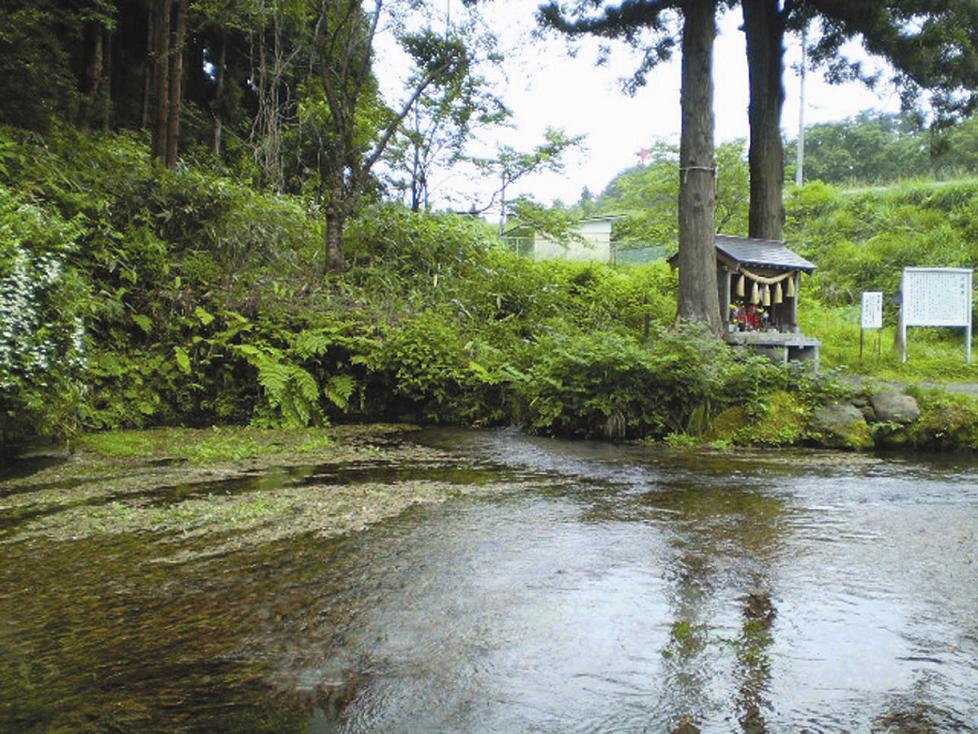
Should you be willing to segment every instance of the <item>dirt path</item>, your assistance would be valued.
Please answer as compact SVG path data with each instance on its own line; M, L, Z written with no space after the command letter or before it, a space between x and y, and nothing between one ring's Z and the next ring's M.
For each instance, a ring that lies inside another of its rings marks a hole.
M920 382L913 385L926 389L938 389L956 393L978 396L978 383L948 383ZM868 385L875 385L902 391L909 387L911 383L883 380L878 380L857 375L842 378L847 382L858 388Z

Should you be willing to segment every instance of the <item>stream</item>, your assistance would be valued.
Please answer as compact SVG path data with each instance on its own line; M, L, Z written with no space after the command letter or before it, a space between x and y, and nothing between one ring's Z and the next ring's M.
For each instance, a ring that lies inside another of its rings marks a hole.
M712 452L533 438L512 430L426 429L400 439L424 450L425 461L325 469L316 465L282 468L219 489L259 494L279 488L432 482L480 489L436 504L418 504L358 531L327 537L308 531L208 554L191 554L201 536L160 527L62 537L18 533L65 510L0 507L0 554L0 732L684 732L978 732L978 463L967 457L844 454L825 451ZM173 506L210 493L168 483L140 499L141 507ZM0 498L21 500L27 489L12 484ZM128 501L121 493L99 503Z

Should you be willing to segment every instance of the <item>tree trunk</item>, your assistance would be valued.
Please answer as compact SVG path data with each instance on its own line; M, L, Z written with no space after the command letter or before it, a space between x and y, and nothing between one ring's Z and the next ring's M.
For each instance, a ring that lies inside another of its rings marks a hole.
M147 15L146 57L143 59L142 66L144 86L143 91L143 103L141 121L141 129L145 130L149 125L151 102L156 71L155 58L155 50L157 38L156 33L156 27L158 15L156 9L151 7ZM152 64L148 59L153 59Z
M784 151L780 125L784 99L783 78L784 37L785 27L778 0L742 0L749 73L749 119L750 127L749 160L750 182L749 235L757 238L778 240L782 239L785 214L783 200Z
M423 184L422 180L423 174L421 170L419 152L417 144L413 144L413 155L411 179L411 211L416 213L420 212L422 200Z
M103 26L102 33L104 39L103 44L105 51L105 61L103 65L103 76L100 108L101 124L102 130L107 132L110 128L112 116L112 107L113 39L112 30Z
M715 246L715 171L712 61L716 29L715 18L716 0L686 0L683 10L681 108L682 119L680 154L679 233L679 283L678 320L698 323L715 334L720 334L721 322L717 284Z
M170 85L170 26L171 4L170 0L158 0L156 10L158 14L155 25L154 62L154 93L155 111L152 144L153 155L161 161L165 161L167 149L168 116Z
M325 247L326 251L326 271L333 273L343 273L345 266L342 239L345 217L339 212L339 208L328 205L326 211Z
M327 180L328 198L325 208L325 271L333 273L342 273L345 267L342 237L347 213L344 198L344 182L342 169L330 172Z
M102 27L93 22L90 29L92 36L92 47L90 53L89 63L86 72L88 89L82 108L81 130L88 132L95 114L103 76L104 49Z
M212 153L215 157L219 157L221 152L225 75L225 71L227 52L227 30L222 28L221 37L221 44L216 71L216 83L215 98L213 104L213 114L214 120L212 142Z
M258 62L256 87L258 108L252 130L255 159L262 173L263 183L280 192L284 187L284 164L282 155L280 89L286 69L279 22L277 17L272 17L271 48L268 48L267 29L263 28L258 31Z
M183 62L187 20L187 6L188 0L178 0L175 34L171 54L170 87L168 108L165 165L169 168L174 168L177 160L180 120L182 100Z

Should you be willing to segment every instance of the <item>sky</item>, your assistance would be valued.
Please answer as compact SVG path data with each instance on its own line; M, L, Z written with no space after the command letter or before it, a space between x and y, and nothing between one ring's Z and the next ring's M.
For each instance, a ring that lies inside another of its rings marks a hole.
M580 42L578 52L572 57L563 38L530 38L539 0L497 0L484 6L488 25L498 33L506 60L501 68L485 70L496 92L513 112L512 127L494 130L473 143L476 150L491 151L498 142L526 150L542 142L547 126L559 128L572 135L584 134L586 150L570 154L563 174L546 173L526 177L511 188L509 195L527 195L547 205L557 200L570 205L578 200L584 186L597 195L617 173L639 162L638 152L659 139L678 144L680 125L680 62L678 48L673 59L649 72L646 85L632 98L622 92L620 81L636 67L635 57L627 48L615 46L608 65L596 66L598 44L590 39ZM748 137L748 77L743 33L738 29L742 19L738 8L720 17L714 59L716 143ZM860 84L828 85L818 72L809 72L806 81L805 125L848 118L868 109L899 111L899 96L891 87L872 92ZM794 69L802 56L798 37L787 38L785 101L782 124L788 138L798 136L800 79ZM463 174L443 173L433 181L436 207L441 193L463 190L476 199L496 182L473 180ZM847 50L859 54L857 44Z

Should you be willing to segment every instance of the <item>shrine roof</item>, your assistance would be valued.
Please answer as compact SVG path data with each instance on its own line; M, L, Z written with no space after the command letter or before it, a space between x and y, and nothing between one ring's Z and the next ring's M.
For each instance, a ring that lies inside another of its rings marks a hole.
M786 247L782 241L739 237L717 233L715 240L718 256L736 266L740 265L772 268L780 270L798 270L809 274L817 268L814 264Z

